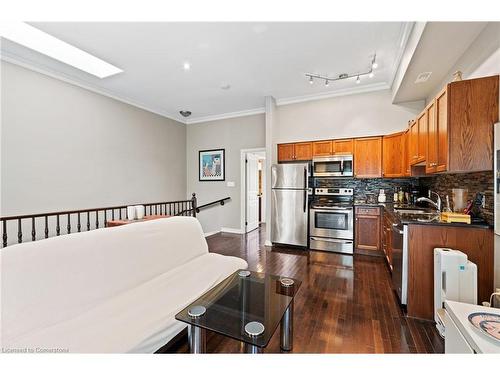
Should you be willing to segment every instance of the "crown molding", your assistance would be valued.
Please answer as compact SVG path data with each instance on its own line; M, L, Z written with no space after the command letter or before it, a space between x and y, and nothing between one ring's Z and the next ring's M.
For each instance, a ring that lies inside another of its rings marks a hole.
M233 112L226 113L217 115L212 115L194 118L186 120L186 124L194 124L207 122L226 119L241 117L259 114L264 114L266 108L262 107L248 110Z
M50 68L36 64L29 60L12 53L4 51L1 51L0 56L0 60L25 68L50 77L87 90L110 98L121 102L141 109L161 116L177 122L181 124L186 124L185 121L160 108L157 108L149 106L137 101L104 89L97 87L91 83L83 81L83 82L63 73L55 71Z

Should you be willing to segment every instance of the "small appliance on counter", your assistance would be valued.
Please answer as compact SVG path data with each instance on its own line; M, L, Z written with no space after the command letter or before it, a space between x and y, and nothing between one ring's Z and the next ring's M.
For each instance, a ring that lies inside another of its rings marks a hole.
M353 189L349 188L319 187L315 189L315 198L311 204L309 221L310 243L310 249L328 251L349 254L353 254L354 243L354 232L353 225L354 221L353 198Z
M445 315L444 304L445 300L468 303L473 304L477 304L477 266L467 259L467 255L459 251L446 248L434 248L434 315L437 329L443 338L445 334Z
M386 201L386 197L384 189L380 189L380 191L378 197L378 202L381 203L385 203Z

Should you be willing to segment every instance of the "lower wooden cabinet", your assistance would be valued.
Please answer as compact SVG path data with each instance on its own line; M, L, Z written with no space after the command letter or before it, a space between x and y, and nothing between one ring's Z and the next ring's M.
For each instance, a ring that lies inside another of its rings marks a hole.
M381 222L380 207L357 206L355 210L355 250L360 250L363 252L379 252L381 247Z

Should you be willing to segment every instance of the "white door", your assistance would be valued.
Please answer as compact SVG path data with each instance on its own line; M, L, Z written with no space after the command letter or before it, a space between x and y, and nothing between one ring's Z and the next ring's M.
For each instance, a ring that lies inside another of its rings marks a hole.
M259 226L259 222L258 185L258 158L255 154L247 154L246 171L246 233L255 229Z

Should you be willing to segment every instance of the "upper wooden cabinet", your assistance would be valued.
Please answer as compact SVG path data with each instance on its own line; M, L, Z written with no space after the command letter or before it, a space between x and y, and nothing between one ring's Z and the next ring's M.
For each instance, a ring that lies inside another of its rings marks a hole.
M354 175L358 178L371 178L382 177L382 137L371 137L367 138L358 138L354 140Z
M295 161L307 161L312 159L313 147L312 142L299 142L301 143L296 143L278 144L278 162Z
M332 144L333 154L338 155L349 155L353 154L353 139L341 139L337 140L334 140Z
M312 142L302 142L300 143L295 143L294 148L295 156L295 160L302 161L304 161L311 160L313 152L312 151Z
M330 141L317 141L313 142L313 156L328 156L332 155L333 151L332 145L333 141L328 140Z
M294 159L294 146L293 142L288 144L278 144L278 161L293 161Z
M406 172L405 156L405 132L401 132L399 133L383 136L383 177L404 177Z
M410 155L410 131L408 128L408 130L404 132L403 138L404 140L403 161L405 170L404 175L407 176L411 176Z
M338 140L317 141L313 142L313 157L319 156L342 155L346 155L353 154L353 139L340 139Z
M493 124L498 121L499 99L499 76L493 76L449 83L427 107L428 125L427 148L426 173L451 172L467 172L492 170L493 166Z

